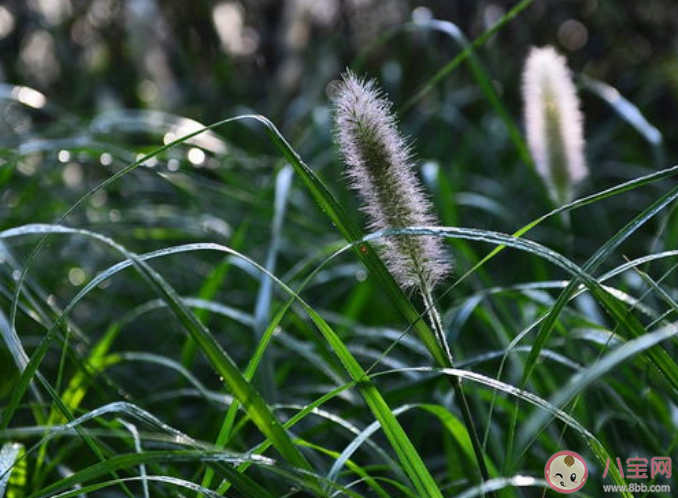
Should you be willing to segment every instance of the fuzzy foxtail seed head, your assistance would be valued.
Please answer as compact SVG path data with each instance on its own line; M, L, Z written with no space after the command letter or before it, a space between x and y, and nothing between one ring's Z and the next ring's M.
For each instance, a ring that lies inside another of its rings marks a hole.
M537 48L533 47L528 55L523 74L523 95L525 106L525 119L528 144L538 171L550 189L556 201L563 205L572 200L573 186L587 176L587 169L584 156L583 118L575 88L564 58L551 47Z
M347 71L337 89L334 105L335 137L343 159L350 185L359 195L363 203L362 210L368 214L370 229L377 230L406 228L412 226L434 226L438 222L432 214L432 206L415 174L409 145L399 132L391 110L391 104L376 87L374 82L361 80L352 73ZM443 247L441 239L434 236L394 236L382 239L383 253L387 266L402 287L409 288L425 285L432 287L451 271L451 259Z

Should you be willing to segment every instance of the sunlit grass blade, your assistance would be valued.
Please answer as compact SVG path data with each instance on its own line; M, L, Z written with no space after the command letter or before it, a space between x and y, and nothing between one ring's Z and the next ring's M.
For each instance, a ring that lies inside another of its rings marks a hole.
M181 489L200 493L210 498L224 498L220 494L189 481L169 476L162 476L150 475L144 477L145 480L164 484ZM79 486L74 489L57 494L52 496L52 498L71 498L80 497L87 493L90 493L111 487L116 485L120 482L135 482L143 479L140 477L128 477L113 481L106 481L84 486Z
M271 439L278 450L291 464L300 468L310 469L310 465L292 442L288 435L272 415L268 406L252 386L242 375L233 361L220 346L214 337L185 306L172 288L166 283L162 277L139 258L108 238L88 231L70 229L63 227L48 227L42 226L43 234L52 232L86 234L112 247L124 255L147 280L152 287L167 303L196 341L231 391L242 403L256 425ZM73 301L58 318L33 355L14 390L8 406L3 414L2 429L6 428L27 386L43 358L55 333L72 307ZM6 231L2 236L8 236Z
M658 214L678 197L678 186L662 196L629 223L603 245L582 267L582 271L589 272L594 271L619 245L654 216ZM537 357L540 351L546 344L560 313L580 282L575 278L561 294L542 325L534 343L532 351L525 366L522 384L525 385L533 371ZM675 389L678 389L678 368L664 350L656 351L652 349L649 353ZM645 331L638 321L610 301L604 303L613 307L609 310L622 327L628 329L633 336L641 336Z
M438 372L444 375L457 376L465 380L489 387L510 396L527 402L545 411L565 424L574 431L584 440L599 462L603 465L610 456L602 443L587 429L581 423L565 412L533 393L475 372L459 369L442 369L431 367L414 367L377 373L371 377L375 378L400 373L405 370L424 372ZM610 473L614 482L626 489L626 482L617 468L610 467ZM622 496L629 498L633 497L631 492L622 492Z
M293 169L289 166L285 166L276 174L274 209L274 215L271 226L271 236L265 262L263 266L269 273L275 273L276 264L281 241L283 224L293 179ZM255 305L254 318L255 322L254 326L255 338L260 339L265 331L269 317L272 297L272 283L266 274L263 274ZM263 358L259 375L259 384L263 393L271 403L275 400L275 388L274 367L270 355Z
M360 230L319 177L306 165L273 124L267 119L261 116L257 118L265 125L274 143L294 168L296 172L305 184L316 202L346 239L349 243L362 239L362 234ZM361 247L356 246L354 250L385 290L409 323L413 323L422 341L436 361L442 365L446 365L447 359L436 339L433 332L409 299L397 284L373 249L365 245Z
M0 450L0 498L4 498L10 479L12 475L15 462L20 455L23 448L21 444L17 443L5 443Z
M678 334L678 325L671 325L654 332L650 332L624 343L586 369L571 377L567 384L550 398L549 403L555 407L562 408L572 399L592 384L615 368L639 354L662 342L674 337ZM542 430L548 422L548 415L544 412L539 412L522 427L518 441L518 444L522 447L531 442L532 438Z
M517 475L509 478L505 477L492 479L480 485L467 490L458 496L458 498L473 498L479 496L483 496L489 492L502 490L508 488L524 488L539 487L545 490L549 489L546 481L540 478L536 478L532 476L524 475Z
M112 472L136 467L143 464L149 464L159 462L167 463L172 462L218 462L226 464L218 467L220 471L226 473L227 477L232 480L237 488L250 498L272 498L271 494L251 479L235 471L230 464L236 464L249 459L258 464L270 466L274 461L262 457L250 458L243 456L234 456L230 454L191 450L166 450L164 451L150 451L112 456L105 461L90 466L52 484L43 488L37 492L31 494L28 498L46 498L78 484L82 484Z
M665 154L664 152L663 137L661 132L645 118L639 107L635 105L623 96L617 89L606 83L587 76L582 76L583 87L604 101L626 122L631 126L645 139L652 149L655 161L659 167L663 167Z
M307 468L308 464L276 420L270 413L268 407L218 344L214 338L195 318L194 314L189 312L171 287L139 257L130 253L109 239L89 231L41 225L33 228L37 232L76 233L90 236L110 245L123 254L150 282L159 294L167 301L208 357L231 390L243 405L256 425L270 438L278 450L294 465L300 468ZM366 380L365 373L344 344L324 320L293 291L258 264L229 248L215 244L198 244L198 246L206 246L238 256L265 273L292 296L297 298L337 355L353 379L359 382L358 387L383 429L415 487L422 496L440 497L440 492L418 453L376 388ZM69 304L32 357L26 372L31 372L31 364L37 365L44 355L48 346L50 335L82 296L86 288ZM20 390L13 394L12 413L18 403ZM25 227L9 234L26 233L29 229ZM27 379L22 384L24 391ZM8 235L6 231L0 237Z
M398 416L410 410L417 409L428 412L438 418L445 428L453 437L459 448L469 462L475 462L475 456L471 440L466 429L461 421L446 409L440 405L428 404L421 404L419 405L407 405L401 406L393 410L393 414ZM327 480L336 480L344 464L360 447L372 435L379 429L378 423L373 423L361 431L354 439L335 460L327 476ZM492 475L496 475L497 471L490 459L486 459Z

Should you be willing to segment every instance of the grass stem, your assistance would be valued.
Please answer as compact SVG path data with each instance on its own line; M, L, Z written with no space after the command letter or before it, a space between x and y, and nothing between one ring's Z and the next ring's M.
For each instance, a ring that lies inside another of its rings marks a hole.
M483 449L475 424L470 405L466 395L460 378L453 376L446 376L455 393L462 415L462 417L471 441L478 465L483 483L490 479L489 472L485 461ZM422 280L420 287L426 310L426 313L446 355L447 364L441 366L444 368L454 368L454 363L450 348L444 330L441 317L438 311L429 286L426 282ZM496 494L491 491L490 498L496 498Z

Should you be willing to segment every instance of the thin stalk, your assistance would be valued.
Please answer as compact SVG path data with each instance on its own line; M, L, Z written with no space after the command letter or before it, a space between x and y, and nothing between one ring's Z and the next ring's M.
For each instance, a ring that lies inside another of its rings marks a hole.
M490 479L489 472L484 458L484 454L472 414L472 412L460 378L455 376L445 376L453 389L461 410L464 423L470 438L480 471L483 483ZM429 285L422 279L420 287L422 297L425 305L426 313L446 355L447 361L447 365L443 365L443 368L454 368L454 362L448 342L445 335L441 317L433 299ZM489 492L490 496L494 498L497 496L494 492Z

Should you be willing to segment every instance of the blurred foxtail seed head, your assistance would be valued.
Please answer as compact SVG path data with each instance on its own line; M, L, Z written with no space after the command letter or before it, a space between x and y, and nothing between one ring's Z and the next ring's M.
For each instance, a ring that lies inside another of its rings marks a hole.
M525 109L525 122L528 145L538 172L544 179L556 201L561 205L572 201L574 186L588 175L584 155L583 118L575 88L564 58L549 46L541 48L532 47L526 61L523 76L523 97Z

